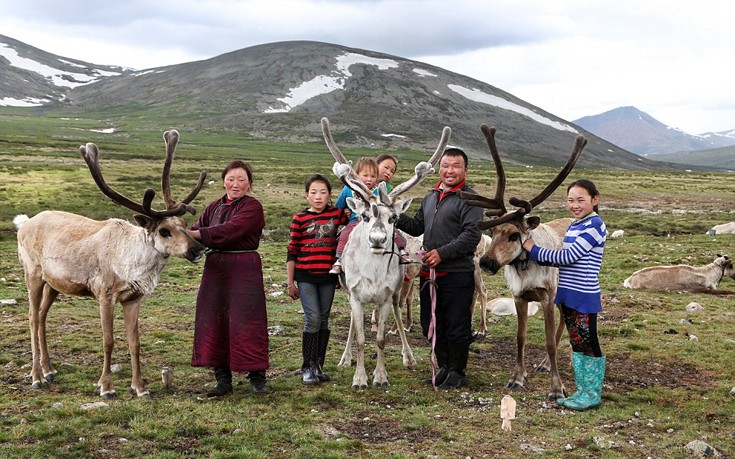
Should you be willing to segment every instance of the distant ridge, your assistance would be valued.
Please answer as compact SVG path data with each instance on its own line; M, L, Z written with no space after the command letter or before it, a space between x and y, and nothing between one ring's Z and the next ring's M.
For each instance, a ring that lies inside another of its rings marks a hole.
M617 108L601 114L577 119L574 123L598 136L634 153L645 156L662 153L669 153L709 149L735 145L735 130L721 133L707 133L699 135L692 135L675 128L670 127L632 106Z

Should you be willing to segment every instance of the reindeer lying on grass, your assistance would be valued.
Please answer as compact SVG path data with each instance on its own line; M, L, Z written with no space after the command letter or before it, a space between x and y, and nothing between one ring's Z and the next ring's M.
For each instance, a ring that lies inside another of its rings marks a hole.
M717 286L724 277L729 277L735 280L735 269L731 260L726 256L717 255L713 262L705 266L695 267L685 265L648 267L637 271L624 281L624 287L633 289L650 290L664 290L698 292L711 292L717 290Z
M102 192L114 201L140 214L134 217L139 227L119 219L98 221L66 212L44 211L30 219L22 214L13 219L18 229L18 256L23 266L28 293L32 356L32 388L38 389L49 384L57 373L51 363L47 345L46 322L48 311L59 293L96 298L99 302L103 335L104 362L97 388L103 398L116 397L110 378L111 357L114 343L113 329L114 307L118 301L122 306L131 360L132 381L131 388L139 397L150 395L141 376L139 357L140 352L138 314L142 299L154 291L169 255L195 262L201 258L205 247L187 235L185 222L181 216L187 212L196 213L188 204L197 196L207 175L203 171L195 188L179 205L171 198L169 181L170 169L179 135L176 130L164 133L167 156L162 175L162 189L167 211L155 211L150 207L155 194L151 188L146 191L140 205L109 188L99 169L97 145L89 143L79 148L94 179Z
M346 349L339 364L343 368L351 365L351 350L349 346L354 336L357 354L356 369L352 383L352 389L367 389L367 378L364 362L365 335L363 314L365 304L372 303L378 308L378 327L376 339L378 349L376 367L373 374L373 386L384 387L388 385L388 381L384 358L385 331L388 314L392 305L394 315L400 324L399 296L404 274L404 270L397 257L397 247L393 241L394 225L398 218L410 205L412 199L398 199L401 195L417 185L434 171L433 167L438 161L448 141L451 130L445 126L438 147L429 161L419 163L415 168L415 176L395 187L388 195L383 182L379 187L379 196L374 195L362 182L335 143L330 132L328 118L322 118L322 128L325 141L336 162L332 171L362 199L348 198L348 206L359 218L358 224L351 233L342 255L343 274L351 308L351 320ZM403 366L411 368L417 364L406 339L403 325L397 328L403 344Z
M492 228L492 242L480 260L480 266L492 276L503 266L505 277L515 301L518 325L517 336L517 356L515 368L506 387L516 389L523 388L527 375L524 362L528 315L528 301L536 301L541 304L544 315L547 354L543 362L536 367L536 371L551 371L552 377L551 390L548 395L548 401L567 396L557 369L556 352L565 326L560 312L559 324L555 326L555 308L554 301L558 282L558 269L529 261L522 245L530 236L539 246L561 250L564 233L572 219L567 218L556 220L547 224L541 224L539 217L526 216L554 192L572 170L586 143L586 139L582 135L577 136L573 150L564 167L543 191L528 201L512 198L508 202L519 209L509 214L503 202L506 183L505 174L495 142L495 129L483 124L481 129L487 141L495 164L497 179L495 198L488 198L474 194L460 192L460 198L468 199L471 204L491 209L485 215L495 217L488 221L478 222L478 227L484 230Z

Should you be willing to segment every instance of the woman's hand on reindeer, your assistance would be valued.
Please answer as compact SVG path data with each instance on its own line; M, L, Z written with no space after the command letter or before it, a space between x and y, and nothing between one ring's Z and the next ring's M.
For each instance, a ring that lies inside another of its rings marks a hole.
M523 242L523 247L526 251L530 252L535 244L534 240L530 238Z
M423 262L431 268L436 267L441 261L441 257L436 249L433 249L426 254L423 259Z

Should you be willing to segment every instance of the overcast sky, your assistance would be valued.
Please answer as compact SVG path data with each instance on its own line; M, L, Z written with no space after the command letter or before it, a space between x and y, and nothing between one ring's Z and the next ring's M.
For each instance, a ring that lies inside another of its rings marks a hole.
M293 40L314 40L370 50L421 61L486 82L567 120L598 114L622 106L634 106L664 123L692 134L735 129L735 8L730 1L628 0L501 0L385 0L344 1L330 0L130 0L116 1L0 0L0 33L52 53L97 64L118 65L140 69L199 60L259 44Z

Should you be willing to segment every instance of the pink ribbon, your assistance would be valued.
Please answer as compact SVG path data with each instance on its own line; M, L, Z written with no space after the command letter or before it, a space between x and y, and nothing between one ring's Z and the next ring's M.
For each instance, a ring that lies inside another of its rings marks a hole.
M431 311L431 316L428 333L428 337L431 342L431 348L430 359L432 367L432 385L436 391L437 389L436 383L437 365L435 352L436 336L436 273L435 268L431 267L430 270L430 285Z

